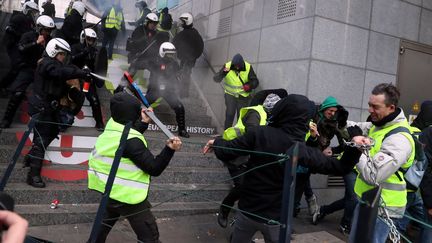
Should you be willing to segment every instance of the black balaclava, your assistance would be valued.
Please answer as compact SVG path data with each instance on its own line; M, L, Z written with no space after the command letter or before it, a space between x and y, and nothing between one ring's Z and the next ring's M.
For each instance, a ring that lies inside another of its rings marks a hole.
M140 118L141 114L141 106L139 101L133 96L125 92L121 92L114 94L110 101L110 105L111 115L115 122L125 125L130 121L133 123Z
M279 101L273 108L271 117L269 119L269 126L273 127L280 128L286 132L293 140L298 141L304 141L305 136L309 128L309 122L315 115L316 110L314 102L310 101L307 97L297 94L291 94Z
M237 71L245 71L245 65L243 57L239 54L237 54L232 58L231 65L230 69Z
M427 127L431 125L432 125L432 100L427 100L429 101L424 101L421 106L420 112L412 123L411 126L417 127L418 129L422 130Z

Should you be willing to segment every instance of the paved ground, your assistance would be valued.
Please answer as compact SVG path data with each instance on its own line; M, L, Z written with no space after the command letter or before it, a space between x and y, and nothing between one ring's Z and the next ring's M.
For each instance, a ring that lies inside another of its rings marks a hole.
M223 243L228 242L231 229L223 229L218 226L216 222L216 215L212 214L208 215L181 216L172 218L161 218L157 220L160 233L160 240L164 243L199 243L203 242L208 243ZM299 215L299 218L294 219L294 230L296 234L293 235L293 242L303 243L314 242L338 243L346 241L345 237L337 231L338 221L341 214L336 214L328 217L320 224L316 226L310 224L308 215L304 212ZM68 225L46 226L30 227L29 231L29 235L41 238L55 242L86 242L90 234L92 224L77 224L75 225ZM126 221L119 221L109 235L107 242L116 242L129 243L136 242L135 235ZM257 234L255 237L255 243L264 243L261 235Z

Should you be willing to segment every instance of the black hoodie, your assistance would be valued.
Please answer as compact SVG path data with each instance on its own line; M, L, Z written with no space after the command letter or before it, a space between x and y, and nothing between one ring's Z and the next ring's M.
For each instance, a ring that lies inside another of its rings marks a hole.
M424 176L420 185L420 188L423 201L424 204L427 209L432 209L432 126L431 128L432 122L432 101L426 101L421 104L421 109L418 115L411 125L418 128L423 131L419 137L419 139L425 146L424 151L425 151L429 162L427 170Z
M139 168L152 176L159 176L168 165L175 151L166 146L161 152L160 154L155 157L139 138L133 138L128 140L127 140L124 152L122 157L128 158ZM117 122L124 125L128 122L132 120L134 129L142 133L147 129L147 124L141 122L140 120L141 106L138 100L131 95L125 92L118 92L110 99L110 107L112 119Z
M314 114L314 103L308 100L305 96L292 94L277 103L273 109L269 125L265 126L255 127L247 131L243 136L231 141L226 141L221 138L217 138L214 143L215 146L220 146L255 151L259 151L276 154L282 154L286 153L296 141L299 142L299 164L309 168L312 173L335 174L341 175L351 171L353 167L358 160L361 153L356 149L349 148L344 154L340 161L336 159L324 156L320 151L314 148L307 147L304 142L305 135L308 130L308 122ZM265 166L244 175L243 183L241 187L242 194L239 203L239 208L266 218L276 220L280 220L280 213L283 189L284 171L284 163ZM225 161L231 160L241 155L250 155L247 165L249 169L269 163L280 159L272 155L243 152L219 148L213 148L218 159ZM262 222L262 220L255 218L255 219Z

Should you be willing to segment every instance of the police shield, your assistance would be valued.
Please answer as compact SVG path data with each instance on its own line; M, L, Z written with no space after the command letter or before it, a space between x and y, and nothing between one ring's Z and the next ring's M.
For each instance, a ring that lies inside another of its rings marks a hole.
M108 61L107 52L106 48L102 47L101 47L96 57L95 64L94 73L95 73L101 76L107 76L108 65ZM103 87L104 83L104 80L95 80L95 83L98 88L99 88Z

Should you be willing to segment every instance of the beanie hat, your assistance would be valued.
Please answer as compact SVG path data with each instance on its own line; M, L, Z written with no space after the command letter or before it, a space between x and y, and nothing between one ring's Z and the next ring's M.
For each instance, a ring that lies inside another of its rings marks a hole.
M125 92L117 92L110 100L110 107L111 115L114 121L121 124L126 125L130 121L135 122L141 116L140 111L141 113L141 105L137 98Z
M266 111L271 111L277 102L281 100L281 99L278 95L271 93L266 98L263 103L263 106Z
M237 53L232 59L231 64L231 69L238 71L244 71L245 69L245 65L244 60L241 54Z
M320 106L319 108L319 112L323 112L326 109L331 107L335 107L339 106L339 105L336 98L332 96L328 96L323 102Z

